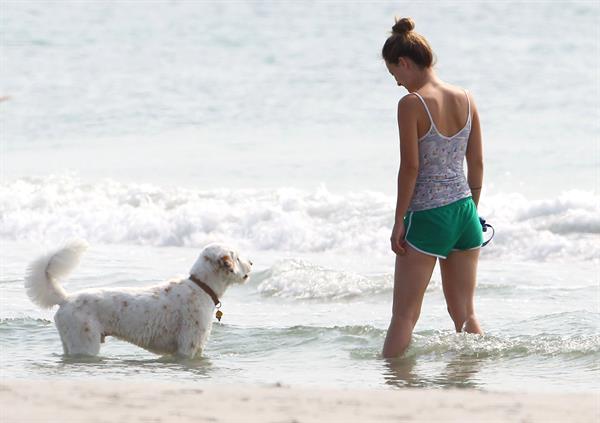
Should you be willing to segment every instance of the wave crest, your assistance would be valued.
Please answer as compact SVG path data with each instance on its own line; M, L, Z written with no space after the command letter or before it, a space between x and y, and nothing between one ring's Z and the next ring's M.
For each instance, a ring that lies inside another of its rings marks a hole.
M246 250L303 253L329 252L347 254L389 255L389 240L394 214L394 199L382 193L365 191L341 195L331 193L324 186L310 192L291 188L248 190L196 190L173 187L159 187L147 184L121 183L111 180L87 183L72 175L53 175L43 178L24 178L0 184L0 238L23 239L39 242L59 242L67 238L84 238L93 243L200 247L212 241L232 242ZM600 198L591 192L568 191L554 199L532 200L518 193L493 195L482 198L481 208L487 220L496 228L496 236L490 246L483 249L482 258L497 257L540 260L565 258L587 260L600 258L600 243L596 240L600 229Z
M285 260L279 262L255 278L260 281L257 291L266 296L280 297L298 299L343 299L362 296L366 294L377 294L391 290L392 286L392 280L391 275L384 275L376 278L363 276L359 274L328 269L300 260Z

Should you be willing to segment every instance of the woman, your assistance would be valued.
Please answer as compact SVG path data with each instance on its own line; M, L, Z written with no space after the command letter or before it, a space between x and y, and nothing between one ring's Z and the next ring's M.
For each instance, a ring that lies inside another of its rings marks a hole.
M437 260L440 259L443 289L449 312L457 332L482 333L475 314L473 301L479 252L483 239L477 209L483 176L482 142L478 112L472 97L467 91L443 82L433 71L433 52L425 38L413 31L415 23L409 18L402 18L393 26L392 33L383 46L382 55L390 72L399 86L403 86L410 92L400 100L398 106L398 118L401 160L398 178L398 191L394 226L391 237L391 246L396 255L394 286L393 313L383 349L383 356L388 358L400 355L409 345L413 329L418 319L424 294ZM464 176L463 163L466 156L468 176Z

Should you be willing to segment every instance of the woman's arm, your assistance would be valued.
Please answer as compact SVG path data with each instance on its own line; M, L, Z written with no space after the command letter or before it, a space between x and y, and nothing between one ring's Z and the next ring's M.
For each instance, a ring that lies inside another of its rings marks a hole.
M479 200L482 187L484 166L483 163L483 156L482 137L479 117L476 105L471 95L471 105L473 112L471 130L466 151L467 173L467 179L475 204L478 205Z
M400 100L398 107L398 121L400 140L400 166L398 176L398 191L395 220L397 222L402 220L408 209L412 197L419 168L418 140L417 131L417 107L421 107L419 101L415 96L407 95Z
M414 190L418 172L419 164L417 124L417 113L420 103L417 97L411 95L407 95L401 99L398 105L398 121L400 140L400 166L398 174L397 199L395 218L395 223L391 241L393 251L399 254L404 254L404 249L402 243L404 235L404 230L403 219L408 209Z

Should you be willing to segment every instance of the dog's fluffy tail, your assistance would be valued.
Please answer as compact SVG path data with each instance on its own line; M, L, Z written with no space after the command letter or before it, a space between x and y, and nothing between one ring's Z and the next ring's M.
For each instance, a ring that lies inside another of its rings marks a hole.
M61 248L45 255L32 262L28 268L25 280L25 286L27 294L33 302L43 308L50 308L55 305L61 304L66 300L67 296L66 292L59 283L59 279L68 275L78 264L81 256L88 246L86 242L82 240L72 240L67 243Z

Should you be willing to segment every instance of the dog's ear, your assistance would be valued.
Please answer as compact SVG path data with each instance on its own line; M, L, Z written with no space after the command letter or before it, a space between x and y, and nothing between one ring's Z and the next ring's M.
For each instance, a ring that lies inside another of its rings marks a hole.
M218 261L219 267L227 271L232 272L233 272L234 268L234 263L232 258L228 255L223 255Z

